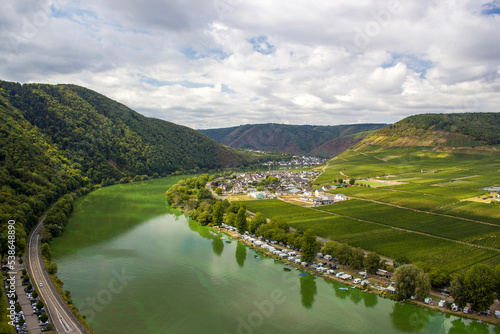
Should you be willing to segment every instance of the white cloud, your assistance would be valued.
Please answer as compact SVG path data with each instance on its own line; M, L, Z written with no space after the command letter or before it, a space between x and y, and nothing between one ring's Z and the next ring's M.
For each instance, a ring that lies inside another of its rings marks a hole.
M75 83L98 91L144 114L196 128L218 127L249 123L276 122L298 124L333 124L363 122L393 122L408 115L425 112L498 111L500 96L500 44L498 40L500 16L482 1L465 0L431 1L348 1L310 2L283 0L269 3L256 0L131 1L31 0L7 3L0 14L0 79L24 82Z

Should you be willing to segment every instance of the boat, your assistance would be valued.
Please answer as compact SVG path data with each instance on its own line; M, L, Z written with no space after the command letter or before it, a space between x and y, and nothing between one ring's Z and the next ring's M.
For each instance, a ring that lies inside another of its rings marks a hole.
M259 258L259 256L258 255L254 255L254 258Z
M344 291L348 291L348 288L344 287L341 287L337 290Z
M289 272L291 271L291 269L286 267L284 267L283 270Z
M307 273L301 273L298 275L303 276L307 276Z
M230 243L232 242L229 240L224 241L229 244Z
M223 240L227 239L224 237L219 238L222 240Z

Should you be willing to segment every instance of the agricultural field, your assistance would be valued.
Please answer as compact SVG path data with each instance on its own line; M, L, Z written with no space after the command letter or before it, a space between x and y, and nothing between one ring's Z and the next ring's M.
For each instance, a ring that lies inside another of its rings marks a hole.
M356 179L357 186L333 190L330 193L344 193L350 200L316 208L306 208L276 200L252 201L245 202L249 211L260 212L271 218L276 217L282 219L295 228L312 228L318 236L346 243L350 245L377 252L383 256L393 258L403 255L415 261L421 261L453 271L460 270L476 263L486 263L492 265L500 263L500 204L478 203L478 199L491 194L481 188L500 185L500 147L479 150L446 148L449 152L439 151L434 147L385 147L373 145L360 145L329 161L324 173L313 182L316 189L325 184L335 184L337 179Z
M371 202L356 200L349 200L338 204L320 207L321 210L336 213L342 215L371 221L400 228L424 233L461 241L466 241L475 240L477 245L500 248L500 226L489 225L448 217L441 216L399 208Z
M459 270L477 262L488 261L496 256L498 252L462 244L454 241L392 228L384 219L385 209L400 209L373 203L353 200L330 206L320 207L322 211L311 208L306 208L276 200L246 201L247 209L253 212L260 212L270 218L278 218L288 223L291 227L305 229L312 228L318 236L345 243L368 250L374 251L386 257L393 258L403 255L407 256L415 261L424 261L435 266L441 266L451 271ZM452 232L441 232L444 234L458 239L475 237L488 239L488 233L496 233L495 226L484 225L479 232L465 224L460 223L460 227ZM399 225L407 227L427 228L434 222L427 217L427 221L422 227L417 224L412 224L415 219L414 215L405 219L396 217L402 212L393 211L388 220L396 219ZM405 214L417 214L427 216L427 214L410 211ZM349 216L369 220L363 222ZM461 227L467 228L466 232L460 231ZM486 242L477 240L480 246ZM372 212L378 205L378 212Z

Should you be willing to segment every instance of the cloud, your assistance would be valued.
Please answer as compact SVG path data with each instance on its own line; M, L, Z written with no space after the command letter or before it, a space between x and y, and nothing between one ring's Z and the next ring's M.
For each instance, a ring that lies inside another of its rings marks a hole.
M271 3L254 0L167 0L142 1L136 0L28 0L20 2L6 2L0 15L0 79L24 82L75 83L100 92L146 115L197 128L228 126L249 123L275 122L293 124L334 124L364 122L394 122L408 115L425 112L498 111L500 99L500 57L498 1L449 0L445 1L377 1L373 0L312 2L280 0Z

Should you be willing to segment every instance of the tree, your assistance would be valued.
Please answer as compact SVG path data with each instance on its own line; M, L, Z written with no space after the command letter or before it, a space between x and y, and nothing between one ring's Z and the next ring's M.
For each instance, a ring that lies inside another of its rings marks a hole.
M218 195L221 196L223 194L223 190L219 187L217 187L214 192Z
M322 253L326 255L327 254L331 255L333 257L337 257L338 253L339 248L340 250L340 245L338 242L332 241L327 241L324 246L322 250Z
M44 303L40 300L38 300L38 302L36 304L36 308L39 310L43 308L44 307Z
M356 181L354 178L352 178L349 180L349 184L351 185L354 185Z
M53 262L49 264L47 270L49 274L56 274L58 270L58 267L56 263L54 262Z
M431 289L431 285L428 274L426 273L422 270L421 269L417 277L417 289L416 294L417 292L417 297L421 299L422 300L428 297L429 293Z
M471 304L472 309L478 311L487 310L494 303L495 284L493 272L492 268L490 266L482 264L478 264L469 269L465 276L465 282L468 292L468 300Z
M347 265L349 264L351 260L352 250L353 249L351 246L344 244L342 244L337 255L338 255L339 263L343 265Z
M411 262L411 261L408 257L404 256L398 256L398 257L394 259L394 264L396 268L402 265L406 264L410 264Z
M223 203L219 201L214 204L212 214L213 224L218 226L222 224L223 223L224 207Z
M38 297L38 293L35 289L32 294L32 297L36 299Z
M49 262L51 259L50 246L46 243L45 243L41 245L41 252L42 256L48 260Z
M448 272L442 269L438 268L432 268L428 273L432 288L433 287L441 287L448 284L450 280L450 276Z
M338 181L339 184L343 184L343 179L341 178L339 178Z
M226 222L228 225L235 226L236 218L236 214L232 212L228 212L226 218Z
M236 216L235 226L240 234L244 233L247 229L247 222L246 215L246 211L244 207L240 207L240 208Z
M45 322L48 320L48 317L46 313L43 313L40 317L40 321L44 323Z
M350 265L353 269L361 269L363 266L364 259L365 257L364 252L362 249L358 248L353 248L351 252Z
M253 218L252 219L248 225L248 229L250 233L254 234L260 226L267 223L267 219L262 213L258 212L253 216Z
M316 240L316 234L315 236L313 229L309 229L304 232L304 233L301 244L302 254L302 258L307 262L312 262L316 256L317 252L319 251L321 247L321 243Z
M462 308L466 306L468 299L468 290L465 281L464 275L459 275L455 276L451 283L450 290L450 294L454 299L454 303L460 308Z
M414 265L410 264L406 264L397 268L394 273L394 277L396 282L395 287L398 293L401 297L406 298L414 296L418 285L418 277L420 269Z
M212 194L211 193L208 189L204 188L202 188L198 190L197 199L200 201L205 199L209 199L212 198Z
M369 252L363 261L363 264L368 274L376 274L377 270L379 269L380 257L379 255L373 252Z

